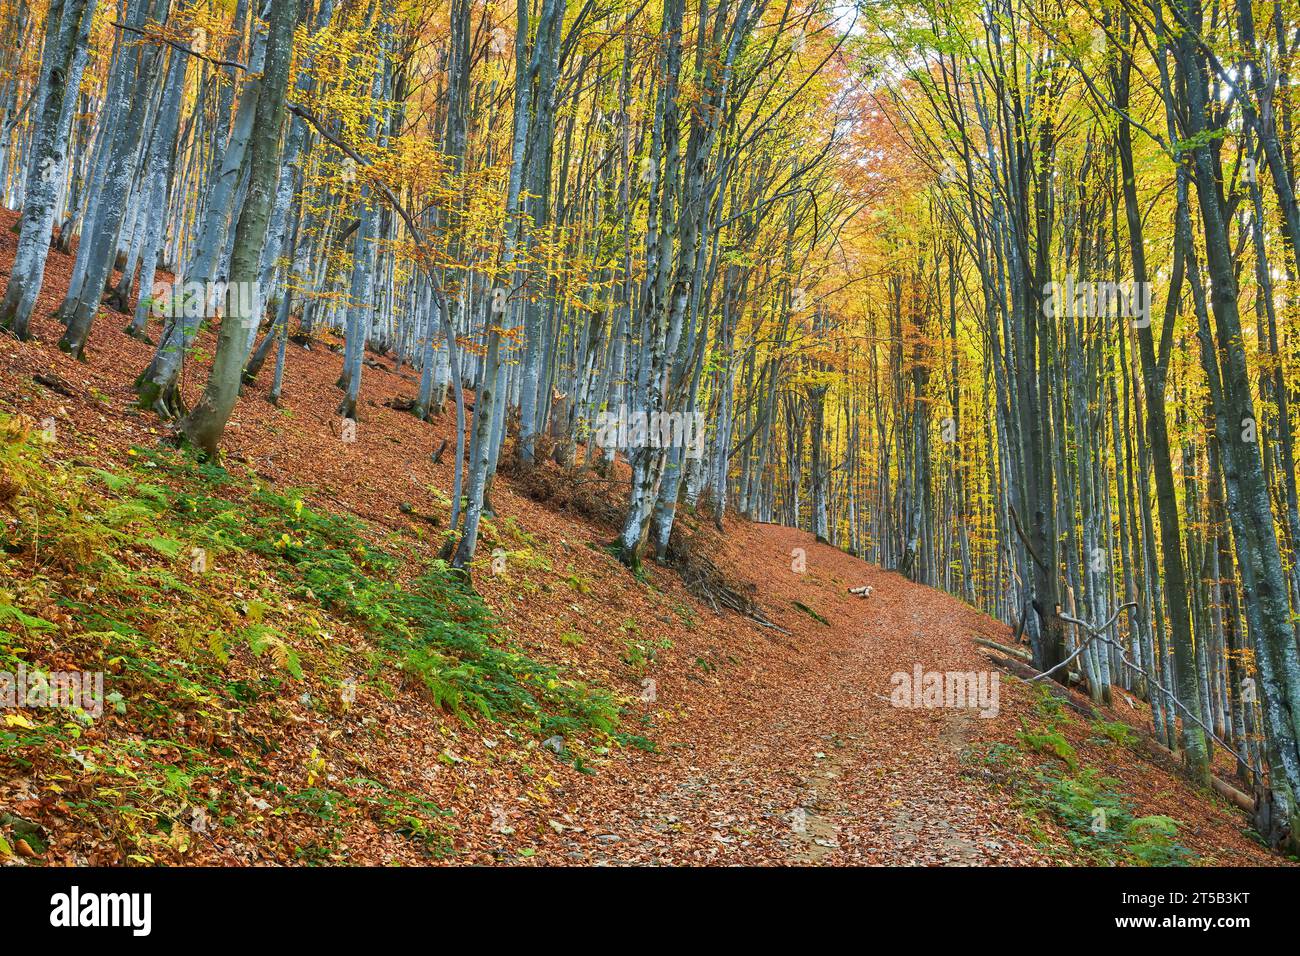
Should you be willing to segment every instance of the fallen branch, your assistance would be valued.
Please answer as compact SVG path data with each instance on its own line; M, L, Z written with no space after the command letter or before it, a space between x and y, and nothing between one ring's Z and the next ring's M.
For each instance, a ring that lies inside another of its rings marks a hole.
M974 641L978 644L987 648L1015 657L1028 663L1032 661L1032 655L1028 652L1021 648L1010 647L988 639L980 637L973 637Z
M1172 691L1165 687L1145 670L1130 660L1124 648L1118 642L1104 635L1102 631L1110 626L1118 615L1119 611L1100 629L1092 635L1117 650L1123 663L1135 672L1140 674L1159 690L1189 719L1200 727L1212 739L1217 742L1236 759L1240 759L1235 750L1198 717L1188 710ZM1058 617L1068 622L1088 628L1086 623L1058 611ZM1136 607L1136 602L1129 602L1118 609L1121 611L1129 607Z
M1257 805L1255 800L1229 784L1212 775L1210 779L1211 788L1217 793L1247 813L1252 814L1256 811Z
M1186 707L1175 694L1130 659L1124 647L1104 633L1124 609L1136 606L1136 602L1129 602L1118 609L1115 615L1099 629L1094 630L1085 622L1058 611L1058 617L1070 623L1083 627L1093 633L1070 658L1076 656L1093 637L1114 648L1118 653L1122 662L1133 671L1143 676L1150 684L1158 689L1183 715L1201 728L1209 738L1218 743L1236 760L1240 760L1238 753L1209 726ZM1210 774L1209 781L1212 789L1247 812L1254 812L1256 801ZM1165 750L1162 744L1152 738L1151 742Z
M1105 623L1095 630L1084 621L1072 617L1060 611L1058 605L1057 618L1075 624L1084 628L1086 632L1091 632L1089 637L1080 643L1074 652L1067 658L1048 670L1031 679L1036 681L1048 676L1064 667L1066 667L1086 649L1093 639L1100 637L1118 618L1123 611L1130 608L1136 609L1136 602L1128 602L1117 609L1114 615Z
M55 375L35 374L31 377L33 381L52 391L69 398L76 397L70 385L62 379Z
M1048 683L1043 688L1063 704L1082 716L1088 718L1092 718L1092 711L1088 708L1074 700L1073 696L1067 688L1058 684ZM1028 682L1038 672L1029 665L1019 660L989 655L989 660L1010 673Z
M1211 775L1210 780L1211 789L1230 803L1249 814L1253 814L1256 809L1256 803L1254 799L1237 788L1215 776ZM1173 761L1177 764L1178 755L1153 736L1144 731L1141 735L1141 740L1153 754Z
M757 611L743 612L750 618L759 624L777 631L787 636L792 635L790 631L774 623Z
M1019 516L1013 505L1009 509L1017 534L1033 559L1038 566L1045 571L1049 570L1047 566L1037 553L1022 527Z

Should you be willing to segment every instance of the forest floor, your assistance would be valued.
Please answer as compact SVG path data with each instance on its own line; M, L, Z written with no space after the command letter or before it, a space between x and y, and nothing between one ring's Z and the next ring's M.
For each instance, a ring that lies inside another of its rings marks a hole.
M545 741L512 718L457 715L375 650L377 638L332 606L310 607L275 578L269 551L215 553L209 593L239 601L246 583L294 612L283 628L302 662L301 675L268 677L265 657L233 650L204 665L213 691L206 704L166 725L144 724L139 679L119 674L126 700L77 738L21 736L29 720L0 736L0 861L11 865L133 862L168 864L352 863L991 865L1190 862L1231 865L1285 864L1251 837L1247 816L1152 758L1137 740L1146 710L1123 703L1086 717L1003 672L997 714L890 706L894 672L993 670L975 636L1011 644L1009 629L956 599L877 568L792 529L728 519L723 536L700 535L729 581L752 596L773 627L699 599L672 568L651 565L639 582L604 549L614 532L598 520L546 501L507 472L497 479L491 521L473 582L514 649L588 687L609 689L623 703L618 734L575 727ZM290 343L281 407L265 400L272 362L240 401L224 440L227 469L254 488L297 489L312 509L364 520L367 538L410 562L432 558L446 519L454 453L433 464L430 452L452 433L454 414L427 425L387 404L415 394L417 374L377 355L365 369L355 441L341 441L337 414L339 355L319 341L309 350ZM0 337L0 412L57 422L50 462L138 476L170 429L134 404L133 380L152 348L121 334L127 317L102 310L82 364L57 351L53 310L69 272L69 259L53 252L32 343ZM31 662L90 670L99 650L74 660L91 626L77 620L83 586L74 567L50 568L20 553L4 566L0 592L58 627L10 634ZM156 665L202 650L159 627ZM12 214L0 215L0 277L13 257ZM343 673L356 675L356 697L346 706L326 705ZM236 679L267 691L237 706L226 692ZM176 826L199 806L212 809L202 828ZM195 401L204 370L186 369L186 397ZM602 482L546 466L555 483ZM493 575L489 547L507 551L505 572ZM862 584L875 588L867 599L847 593ZM131 567L164 560L131 554ZM219 704L223 719L203 724Z

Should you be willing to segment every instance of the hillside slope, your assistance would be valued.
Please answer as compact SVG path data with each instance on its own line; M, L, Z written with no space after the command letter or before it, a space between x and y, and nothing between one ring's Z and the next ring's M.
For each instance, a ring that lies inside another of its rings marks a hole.
M293 527L303 502L324 542L353 542L347 573L384 578L383 608L403 608L416 564L432 559L447 515L451 454L435 465L429 454L451 432L448 419L426 425L388 405L415 392L415 375L381 358L365 369L356 441L342 441L336 416L338 355L290 345L282 407L267 404L265 381L247 389L226 435L228 486L158 447L168 428L133 404L132 377L147 362L150 348L121 334L123 316L102 312L83 365L57 351L55 325L42 314L30 344L0 337L0 412L56 421L47 471L79 475L103 515L149 480L166 489L168 534L187 547L178 556L122 545L117 557L134 572L171 567L195 592L158 588L158 620L189 620L196 602L264 607L297 664L253 642L206 656L202 641L159 625L131 652L142 669L192 660L207 694L189 719L145 725L144 674L107 673L125 689L123 704L71 737L12 724L0 739L0 855L4 863L615 863L986 864L1192 862L1255 865L1284 862L1249 837L1246 817L1145 757L1119 722L1141 720L1132 708L1087 719L1003 674L997 715L890 706L894 672L990 670L975 635L1010 643L1008 629L952 598L861 562L794 529L730 520L712 558L736 586L750 588L770 626L693 597L675 570L654 566L640 583L604 550L611 528L536 500L508 474L498 480L493 521L473 580L512 656L491 673L510 694L545 672L538 713L492 709L490 717L429 691L379 625L303 586L262 533ZM6 603L53 626L0 626L14 659L86 670L114 656L92 642L88 610L109 598L89 592L76 566L15 546L4 564ZM229 550L213 549L211 570L185 577L192 521L174 517L176 500L225 502ZM622 701L617 731L575 714L603 689ZM54 253L42 311L51 309L68 260ZM446 633L478 633L482 622L472 607ZM335 539L331 515L364 523ZM186 369L187 397L193 402L203 374ZM0 273L13 252L5 216ZM490 570L492 548L506 552L504 573ZM1091 824L1100 805L1110 820L1100 833ZM875 589L865 600L847 592L866 583ZM3 511L6 535L17 534L16 518ZM260 687L248 701L230 688ZM555 473L554 482L594 481Z

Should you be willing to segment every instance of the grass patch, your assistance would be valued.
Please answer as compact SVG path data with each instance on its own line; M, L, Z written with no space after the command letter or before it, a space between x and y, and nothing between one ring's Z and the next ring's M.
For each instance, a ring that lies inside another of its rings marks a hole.
M830 622L823 616L801 601L796 600L792 602L794 607L820 623L829 627Z

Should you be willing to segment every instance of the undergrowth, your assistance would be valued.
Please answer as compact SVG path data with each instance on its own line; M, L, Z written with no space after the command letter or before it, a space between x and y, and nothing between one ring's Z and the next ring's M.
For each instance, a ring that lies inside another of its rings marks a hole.
M1025 815L1038 841L1048 849L1059 844L1056 835L1064 836L1064 849L1078 862L1090 865L1127 865L1164 866L1192 864L1196 859L1192 851L1177 842L1179 822L1165 815L1138 816L1132 801L1121 793L1122 783L1089 767L1082 767L1077 753L1060 729L1070 721L1059 701L1040 687L1032 711L1034 723L1022 718L1017 746L995 743L968 757L966 773L979 773L1007 792ZM1092 725L1105 745L1127 746L1132 740L1114 724L1097 721ZM1043 825L1050 820L1056 828Z
M413 567L371 541L382 540L360 521L307 506L304 492L272 489L252 475L238 475L172 451L132 449L133 467L110 469L68 464L46 456L40 432L19 419L0 415L0 672L102 671L106 693L102 713L31 708L6 709L0 725L0 776L19 780L33 799L55 802L64 816L93 818L117 843L121 857L145 864L187 852L206 832L195 820L241 820L264 803L269 814L306 813L304 800L285 792L266 764L284 745L273 725L288 721L295 702L338 715L349 710L358 677L392 693L385 674L418 687L432 704L468 724L500 720L537 737L588 733L641 747L643 740L618 734L618 700L523 654L510 643L484 603L438 560ZM331 805L351 808L441 854L450 845L444 813L417 797L376 786L356 787ZM40 829L15 816L25 829L21 847L0 819L0 858L15 852L38 859L43 851ZM302 770L314 779L315 749ZM326 846L321 859L340 858Z
M227 474L179 455L147 453L146 464L181 475L199 477L190 490L170 493L165 513L183 521L196 539L216 547L233 546L263 557L290 588L290 593L356 620L398 661L401 668L421 681L435 704L466 720L519 717L545 736L563 730L614 731L618 717L617 704L609 694L563 677L556 668L532 660L505 642L488 607L444 562L434 559L403 582L407 569L391 554L366 542L363 523L354 518L316 511L304 505L303 491L278 491L257 483L239 499L217 493L234 483Z

